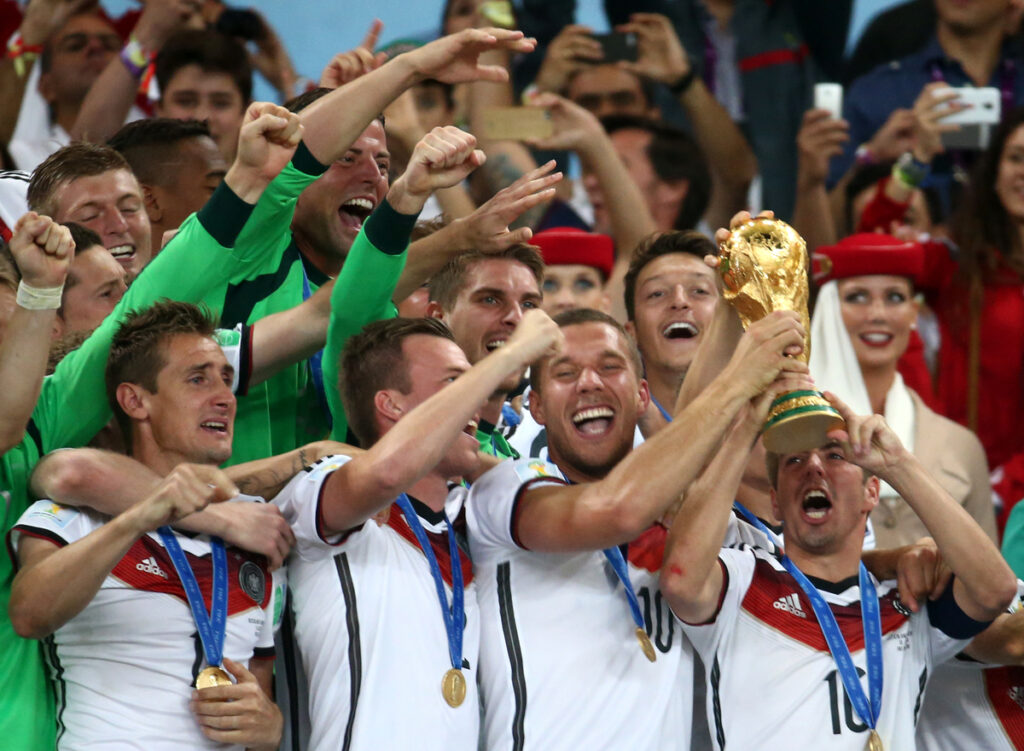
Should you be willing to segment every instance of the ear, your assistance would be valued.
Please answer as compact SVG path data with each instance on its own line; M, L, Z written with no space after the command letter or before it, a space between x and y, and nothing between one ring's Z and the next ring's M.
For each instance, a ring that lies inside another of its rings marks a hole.
M546 425L546 420L544 410L542 393L531 389L528 407L531 414L536 422L541 425Z
M54 323L51 336L51 340L55 342L59 340L64 336L66 328L66 324L59 311L54 319Z
M636 334L636 329L635 325L633 321L626 321L623 325L623 327L627 334L628 334L635 344L637 339ZM610 297L609 300L610 303Z
M880 482L877 476L870 476L865 484L865 505L864 510L869 514L879 504Z
M777 493L775 488L771 488L769 492L769 496L772 508L773 515L776 520L781 520L782 518L777 498Z
M375 393L374 398L374 405L376 414L379 420L386 422L389 426L398 421L404 415L404 410L400 402L401 396L397 391L391 390L382 390Z
M649 386L646 379L641 378L639 382L638 391L638 398L639 414L644 414L650 403L650 395Z
M606 292L601 294L601 296L598 308L602 313L611 314L611 296ZM634 335L630 334L631 338Z
M436 318L434 319L444 320L445 312L439 302L433 300L428 302L426 309L427 317Z
M149 186L140 183L147 215L151 223L159 223L162 219L163 213L158 194L154 189Z
M149 418L147 391L139 385L125 382L118 385L115 394L119 405L128 417L134 421L143 421Z

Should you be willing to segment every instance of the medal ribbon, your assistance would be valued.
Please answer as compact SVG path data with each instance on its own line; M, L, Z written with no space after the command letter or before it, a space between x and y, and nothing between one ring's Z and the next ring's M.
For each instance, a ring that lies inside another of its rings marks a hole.
M653 394L650 394L651 401L656 407L659 411L664 419L670 424L673 420L672 416L668 412L656 399Z
M645 621L641 612L637 597L628 574L628 569L622 552L619 547L611 547L603 551L617 576L623 585L626 597L629 604L633 619L637 627L646 631Z
M402 493L396 501L427 559L436 587L448 640L449 651L452 667L456 670L461 670L462 662L464 610L464 586L459 551L451 525L445 516L451 563L452 585L452 604L449 608L439 564L422 525L407 495Z
M210 612L208 616L198 583L185 555L170 527L162 526L157 530L186 594L203 648L207 663L215 668L222 665L222 654L226 627L228 590L226 554L223 541L217 537L210 537L213 568L213 577Z
M861 721L867 724L873 731L876 727L881 705L883 683L882 633L877 592L873 582L863 563L859 566L859 581L870 703L856 670L850 651L832 611L818 590L783 551L780 559L781 563L797 582L811 604L848 696ZM781 549L779 540L756 516L738 502L733 505L756 527L765 534Z
M322 368L323 349L319 349L308 360L311 377L322 411L327 421L328 429L333 425L333 419L326 398ZM308 300L312 294L311 288L303 260L300 253L300 268L302 273L303 293L303 301Z

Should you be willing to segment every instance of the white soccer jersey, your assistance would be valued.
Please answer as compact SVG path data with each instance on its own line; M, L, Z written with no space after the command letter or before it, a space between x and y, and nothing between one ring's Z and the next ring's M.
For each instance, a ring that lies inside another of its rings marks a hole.
M207 666L187 597L158 533L151 533L139 539L111 571L88 606L43 642L58 700L58 749L141 749L164 750L241 748L206 740L189 707L195 676ZM284 576L268 573L265 558L228 547L228 615L223 653L244 665L252 658L273 658L273 631L284 597ZM66 508L48 501L38 501L24 513L9 535L12 553L21 535L39 536L62 546L73 543L99 528L109 519L88 509ZM193 570L208 609L212 583L212 563L209 540L204 535L193 538L178 534L177 538Z
M644 657L635 635L635 626L622 585L601 551L567 554L541 554L522 549L514 538L517 501L527 488L547 484L565 484L557 467L538 460L505 461L474 482L467 503L467 521L482 622L480 682L485 709L485 740L488 751L535 749L689 749L693 654L656 587L666 532L654 527L628 547L629 572L658 659L653 664Z
M27 196L28 185L32 174L22 171L11 170L9 171L0 171L0 236L5 242L9 242L18 219L28 211Z
M372 519L347 534L328 540L322 536L319 520L321 489L328 476L350 459L341 455L326 458L296 476L275 500L294 530L297 542L288 564L295 637L308 683L309 715L312 727L309 749L360 749L475 750L479 731L479 702L476 688L480 622L469 559L464 553L459 556L465 584L465 626L463 634L463 672L468 683L465 701L457 708L450 707L441 694L442 677L452 667L441 608L429 564L398 505L392 505L386 520ZM449 604L451 600L451 564L444 515L412 501L441 568ZM465 491L459 487L450 494L445 512L458 525Z
M987 751L1024 751L1024 666L982 668L978 663L962 662L956 660L937 666L926 693L917 730L917 748L921 751L961 751L965 749L983 749Z
M759 549L723 549L718 556L727 579L720 609L712 624L682 625L708 670L707 715L715 749L825 748L863 751L867 742L867 728L855 714L812 608L801 589L775 557ZM935 665L955 655L968 641L951 638L930 623L927 609L912 615L897 606L894 582L878 585L883 636L884 684L878 731L886 749L914 749L914 729L926 681ZM859 590L856 577L835 593L820 590L836 617L859 670L866 670Z

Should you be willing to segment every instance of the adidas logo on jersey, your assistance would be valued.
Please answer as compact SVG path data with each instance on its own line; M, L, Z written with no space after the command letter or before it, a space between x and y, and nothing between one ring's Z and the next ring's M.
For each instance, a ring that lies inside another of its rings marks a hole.
M155 558L154 557L150 557L141 562L136 564L136 569L140 571L160 576L166 580L169 576L160 568Z
M808 618L805 612L801 607L798 594L794 593L793 594L784 596L780 598L773 603L774 608L788 612L801 618Z

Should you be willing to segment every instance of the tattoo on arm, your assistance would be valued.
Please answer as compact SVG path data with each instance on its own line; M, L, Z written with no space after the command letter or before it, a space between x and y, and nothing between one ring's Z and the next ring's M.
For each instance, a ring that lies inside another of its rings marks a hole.
M275 466L275 460L269 460L271 464L264 469L255 471L243 477L236 479L236 484L242 493L250 495L256 495L269 499L279 494L286 484L297 474L310 464L313 459L304 447L294 452L286 467ZM277 464L284 464L282 460ZM282 456L280 460L286 458Z

